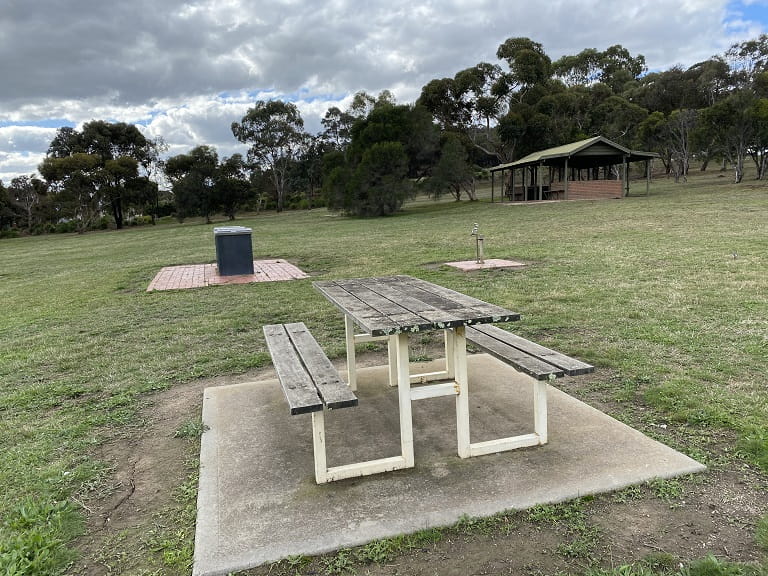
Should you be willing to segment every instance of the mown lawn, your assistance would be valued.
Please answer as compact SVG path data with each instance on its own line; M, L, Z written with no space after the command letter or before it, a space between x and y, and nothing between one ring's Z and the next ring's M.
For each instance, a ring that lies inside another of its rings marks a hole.
M304 320L331 356L343 356L343 323L338 313L310 285L314 279L396 274L417 276L521 312L524 319L513 327L518 333L578 357L601 368L603 394L624 403L646 403L649 418L684 425L689 432L676 447L707 463L713 443L733 438L733 456L768 472L768 389L765 376L768 353L768 185L747 183L736 187L716 174L696 175L687 185L655 182L649 195L614 201L504 205L487 203L417 202L395 217L370 220L349 219L320 210L279 214L269 213L236 221L253 228L254 258L285 258L313 276L310 280L148 293L144 289L161 266L215 261L212 226L194 222L82 235L60 235L0 240L0 574L56 574L74 555L66 543L82 530L78 501L109 475L109 463L95 460L93 448L116 430L137 425L136 414L142 397L198 378L240 373L269 362L260 327L265 323ZM479 223L488 258L511 258L528 264L523 270L493 270L467 274L442 266L442 262L474 258L474 245L470 233L474 222Z

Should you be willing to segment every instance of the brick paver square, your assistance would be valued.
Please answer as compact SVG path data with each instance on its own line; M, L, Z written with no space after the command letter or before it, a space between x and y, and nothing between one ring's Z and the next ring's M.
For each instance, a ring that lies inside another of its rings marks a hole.
M223 276L219 275L216 263L186 265L165 267L160 270L148 287L147 291L173 290L197 288L213 285L280 281L306 278L310 277L297 267L282 259L254 260L254 274Z

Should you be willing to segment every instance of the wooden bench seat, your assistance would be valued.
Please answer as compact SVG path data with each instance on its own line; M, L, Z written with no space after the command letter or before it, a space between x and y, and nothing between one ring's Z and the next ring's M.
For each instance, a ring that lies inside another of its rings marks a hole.
M548 432L547 423L547 395L548 381L567 375L574 376L593 372L595 367L522 338L490 324L467 326L465 332L466 338L476 346L498 359L512 366L519 371L533 378L533 396L534 432L477 443L473 443L470 447L473 456L500 452L520 448L546 444Z
M311 413L312 423L315 480L319 484L341 479L374 473L380 470L368 463L352 464L328 468L325 439L325 411L358 405L358 400L351 388L342 381L338 373L317 342L302 322L273 325L264 325L263 330L278 378L290 408L290 415Z
M594 366L588 364L515 335L501 328L487 324L466 327L466 337L478 347L493 356L511 365L520 371L538 380L547 380L561 377L565 375L574 376L594 372Z
M358 400L352 391L341 379L338 373L319 345L303 323L291 323L289 324L265 325L263 329L272 360L292 415L322 411L324 407L328 409L336 409L358 405Z

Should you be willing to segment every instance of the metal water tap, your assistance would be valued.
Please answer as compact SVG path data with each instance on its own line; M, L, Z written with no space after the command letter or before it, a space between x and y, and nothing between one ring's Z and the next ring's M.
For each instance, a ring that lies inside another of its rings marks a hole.
M476 243L476 262L480 264L484 263L484 238L479 232L479 227L478 223L474 223L471 235L475 237Z

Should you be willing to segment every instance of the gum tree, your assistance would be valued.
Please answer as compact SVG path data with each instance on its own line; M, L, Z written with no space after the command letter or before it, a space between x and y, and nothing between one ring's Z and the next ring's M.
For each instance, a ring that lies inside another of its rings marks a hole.
M123 123L111 123L98 120L85 123L81 131L68 127L60 128L49 147L45 161L47 173L53 177L62 178L70 183L76 181L84 182L91 181L95 192L93 198L99 209L109 204L117 229L123 228L124 210L130 202L130 195L142 185L139 174L139 164L145 161L153 142L146 139L135 125ZM79 170L86 164L70 159L81 154L91 156L97 165L98 177L93 176L90 166L91 162L87 163L90 172L80 174L68 173L66 169ZM63 185L63 180L51 180L46 176L49 183L56 189ZM143 183L148 185L148 181L144 179Z
M307 140L303 120L298 109L293 103L275 100L257 102L239 122L233 122L230 128L238 141L249 145L248 159L263 169L270 172L277 197L277 212L283 211L288 181L288 171L291 166L300 156Z

